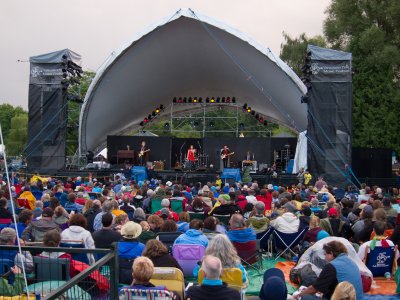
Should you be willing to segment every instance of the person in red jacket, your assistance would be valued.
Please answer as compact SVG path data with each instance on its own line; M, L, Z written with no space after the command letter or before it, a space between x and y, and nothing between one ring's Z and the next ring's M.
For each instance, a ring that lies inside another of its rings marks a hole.
M260 191L260 195L256 196L257 201L261 201L262 202L265 204L265 210L271 210L271 206L272 198L271 194L265 189L263 189Z

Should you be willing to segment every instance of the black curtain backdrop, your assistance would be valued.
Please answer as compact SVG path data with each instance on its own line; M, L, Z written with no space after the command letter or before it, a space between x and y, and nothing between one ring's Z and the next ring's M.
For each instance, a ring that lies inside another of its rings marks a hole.
M186 157L188 148L192 145L197 149L197 153L208 155L208 166L213 165L215 169L219 169L220 165L220 150L226 144L234 154L230 159L234 166L241 167L241 163L246 157L247 151L251 152L251 156L260 164L262 163L270 165L273 163L273 151L285 150L285 145L290 145L290 149L294 152L296 150L297 138L216 138L206 138L202 139L194 138L147 137L113 136L107 136L108 160L115 165L118 150L125 150L128 144L132 150L138 151L141 141L145 140L149 148L151 149L149 157L150 161L164 161L165 169L174 168L177 162L179 162L182 154L183 159Z
M352 161L353 169L355 173L358 177L381 178L388 178L392 177L392 152L390 149L378 148L380 149L364 148L352 148Z

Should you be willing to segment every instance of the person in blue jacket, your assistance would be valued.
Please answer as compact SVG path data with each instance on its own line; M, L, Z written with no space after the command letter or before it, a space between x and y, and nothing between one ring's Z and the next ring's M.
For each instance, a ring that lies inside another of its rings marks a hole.
M202 233L203 225L203 221L198 219L194 219L190 222L189 226L189 230L188 230L177 238L174 243L174 245L179 244L192 244L201 245L205 247L209 246L208 245L208 238Z
M251 241L256 240L256 235L255 231L251 228L246 227L246 225L243 216L239 214L233 214L229 222L230 226L230 230L227 233L228 236L231 242L236 242L243 243Z

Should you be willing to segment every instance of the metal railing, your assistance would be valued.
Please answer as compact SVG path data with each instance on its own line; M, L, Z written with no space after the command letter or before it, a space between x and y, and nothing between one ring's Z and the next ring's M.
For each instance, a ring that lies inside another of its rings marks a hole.
M62 299L63 295L67 299L85 300L88 299L118 299L118 257L117 244L113 243L112 249L88 249L84 248L52 247L24 246L21 249L32 254L34 269L27 277L30 297L38 293L41 295L41 299L49 300ZM68 280L61 280L51 274L55 262L45 255L46 251L48 253L67 253L72 256L71 265L67 264L69 268ZM0 245L0 259L13 257L13 254L18 252L18 246ZM93 263L89 265L74 258L75 255L92 255L98 259ZM20 299L26 299L26 291L20 291L22 292L12 296L20 296ZM9 271L8 280L9 284L13 284L14 276ZM37 263L39 259L43 269L40 271ZM47 272L44 276L52 279L41 280L41 276ZM0 296L5 296L1 290ZM7 278L2 274L2 278ZM46 266L46 259L48 260Z

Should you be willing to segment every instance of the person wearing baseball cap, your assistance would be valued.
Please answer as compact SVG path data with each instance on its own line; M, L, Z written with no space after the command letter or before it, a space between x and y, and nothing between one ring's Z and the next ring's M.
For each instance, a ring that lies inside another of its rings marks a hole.
M332 207L328 210L328 218L323 219L320 221L320 225L322 229L329 233L330 236L342 237L346 237L350 229L339 217L339 213L337 209L338 208Z

